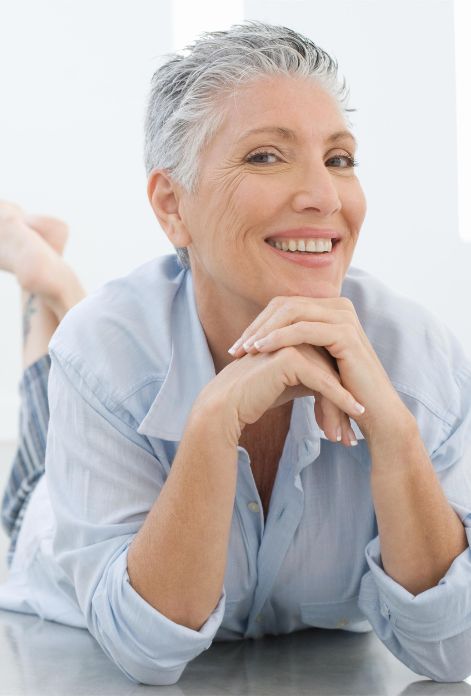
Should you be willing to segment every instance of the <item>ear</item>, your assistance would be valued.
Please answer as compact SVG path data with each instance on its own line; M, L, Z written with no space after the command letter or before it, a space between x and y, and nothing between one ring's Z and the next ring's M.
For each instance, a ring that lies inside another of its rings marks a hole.
M157 169L152 171L148 179L147 192L148 198L155 215L170 241L174 247L185 247L191 244L191 237L181 216L180 212L182 208L182 190L170 177L163 169Z

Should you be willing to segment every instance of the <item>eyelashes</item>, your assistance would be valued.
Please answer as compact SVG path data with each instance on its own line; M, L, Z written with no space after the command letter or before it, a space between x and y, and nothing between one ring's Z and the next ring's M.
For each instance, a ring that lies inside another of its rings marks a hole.
M247 157L245 161L251 164L272 164L268 162L255 161L255 158L260 157L265 157L270 156L275 157L279 159L278 155L273 152L265 150L254 152L251 156ZM346 166L340 166L335 168L345 169L352 168L358 166L358 161L354 159L351 155L347 155L336 155L328 159L326 163L336 160L343 160L347 162Z
M347 155L337 155L329 159L328 162L332 160L341 159L343 159L347 161L347 168L354 167L358 166L359 162L352 157L353 156Z

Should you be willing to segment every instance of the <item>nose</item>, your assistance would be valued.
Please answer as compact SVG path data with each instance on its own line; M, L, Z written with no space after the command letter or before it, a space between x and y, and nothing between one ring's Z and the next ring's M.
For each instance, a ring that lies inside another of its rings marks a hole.
M306 208L313 209L326 218L340 211L342 206L340 197L335 178L323 162L317 163L312 163L302 170L301 178L293 198L293 207L298 212L304 211Z

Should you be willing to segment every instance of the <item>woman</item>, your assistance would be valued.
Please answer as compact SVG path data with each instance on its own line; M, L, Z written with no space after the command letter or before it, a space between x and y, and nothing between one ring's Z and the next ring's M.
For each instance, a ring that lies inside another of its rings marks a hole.
M467 531L471 512L471 488L465 465L471 454L471 364L453 335L422 307L393 293L372 275L349 266L365 214L365 199L354 172L355 142L346 117L347 96L333 60L307 38L284 27L254 22L203 35L185 55L173 56L154 74L146 126L146 161L149 199L155 214L178 254L161 257L107 285L68 312L50 343L49 422L45 476L40 477L26 507L8 580L0 593L0 606L89 629L106 653L131 680L151 684L174 684L190 661L216 641L290 632L311 626L363 631L373 628L388 649L413 670L438 681L460 681L471 672L471 570Z

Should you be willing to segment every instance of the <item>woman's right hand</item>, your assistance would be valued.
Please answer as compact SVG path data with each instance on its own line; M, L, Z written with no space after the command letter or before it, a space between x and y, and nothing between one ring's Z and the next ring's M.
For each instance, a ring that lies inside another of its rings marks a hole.
M349 417L355 418L359 415L354 409L355 399L342 385L333 360L326 350L307 344L282 348L271 353L246 354L230 363L202 390L193 407L219 404L227 418L228 434L233 444L237 444L244 426L258 421L266 411L299 397L310 395L315 397L315 415L318 425L332 442L337 442L337 429L341 427L342 435L341 442L348 447L355 436L350 426Z

